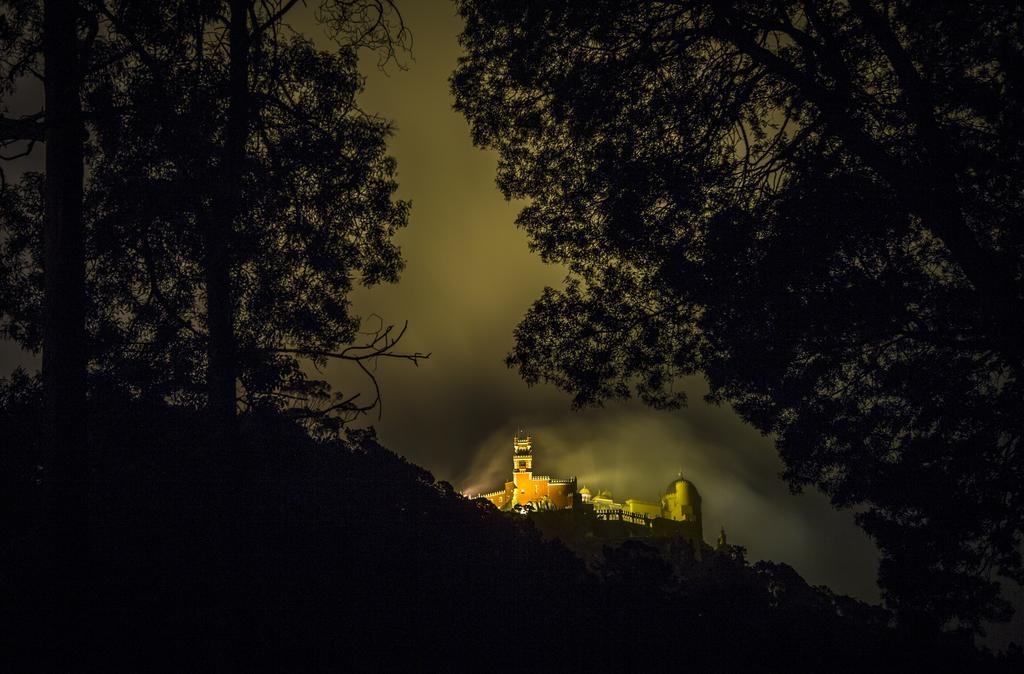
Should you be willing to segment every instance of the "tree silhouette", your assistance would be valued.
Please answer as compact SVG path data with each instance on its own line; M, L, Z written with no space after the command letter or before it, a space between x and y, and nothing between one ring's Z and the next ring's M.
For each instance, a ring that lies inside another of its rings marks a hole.
M248 13L256 4L248 0L230 0L228 22L228 72L226 93L227 103L217 187L214 191L209 217L203 225L206 248L203 263L206 297L206 322L208 331L206 376L208 408L226 438L233 437L233 424L237 404L236 385L234 312L231 290L232 263L230 247L241 206L241 185L246 146L250 131L249 53L251 40ZM197 46L197 54L203 51L201 40Z
M41 474L45 487L43 510L46 594L40 598L50 617L46 627L55 644L53 653L61 667L67 667L83 643L65 638L76 631L67 629L83 618L85 607L85 573L75 556L87 554L88 495L90 464L86 442L86 380L88 347L85 328L86 299L83 203L86 123L82 111L82 94L90 69L90 54L100 29L94 16L77 2L50 0L41 2L5 1L0 18L0 37L4 58L0 71L0 85L8 93L19 88L29 76L37 76L43 85L43 109L36 113L0 121L0 148L18 148L0 158L7 163L30 155L38 141L44 141L46 181L38 184L37 228L32 234L35 255L43 274L35 274L38 314L34 332L42 348L42 422L37 429L42 435L41 462L47 467ZM5 244L18 246L18 237L6 216L3 220ZM5 216L10 214L6 173L0 170ZM19 256L14 257L4 271L25 274ZM6 324L11 290L5 283L2 307Z
M519 326L510 360L528 382L550 381L573 393L577 406L637 394L652 406L671 407L686 401L677 379L702 371L714 402L730 402L743 417L776 439L791 486L817 485L839 507L861 506L857 519L884 551L879 582L905 621L978 630L982 619L1007 616L993 573L1020 581L1024 501L1020 445L1022 342L1021 231L1022 9L1014 3L959 6L900 2L638 2L505 3L491 0L462 0L465 55L452 79L457 105L471 123L475 143L499 150L498 185L508 197L532 200L518 218L542 258L570 268L564 289L546 289Z
M356 98L363 84L357 69L357 50L367 47L392 57L407 44L407 33L390 2L322 2L317 17L335 48L322 51L284 22L300 3L248 3L245 26L233 25L218 3L183 0L140 11L130 4L98 5L111 36L95 60L118 64L91 78L85 100L92 128L86 210L89 235L90 325L93 373L144 396L218 409L219 425L230 427L237 396L246 408L264 405L294 408L294 414L329 430L378 404L380 395L368 361L387 356L417 360L424 355L398 353L396 345L405 331L379 321L365 325L350 312L346 295L356 285L395 281L403 263L391 237L407 220L408 202L393 200L395 163L385 152L390 124L359 109ZM37 277L22 272L36 259L34 233L39 217L38 178L31 176L7 190L5 209L11 237L6 254L10 303L8 330L28 346L37 346L32 326L38 324ZM321 367L331 358L349 361L368 375L377 395L363 402L358 394L334 392L300 365L302 357ZM231 56L231 25L248 48Z
M77 27L79 17L74 3L46 0L43 4L42 42L45 100L45 158L46 174L43 237L44 241L43 344L42 372L45 414L43 427L48 489L46 506L53 585L46 604L59 613L64 603L66 614L54 620L53 631L60 634L69 623L83 618L83 574L72 556L83 550L87 520L88 456L81 440L85 433L86 351L84 320L85 296L85 270L82 202L84 175L83 121L80 97L83 72Z
M77 30L78 16L74 4L47 0L43 5L42 50L44 63L46 168L44 232L44 266L45 270L42 371L47 419L44 425L54 478L65 486L84 484L86 461L80 443L84 430L86 355L84 328L85 283L82 208L84 151L83 144L84 127L80 99L82 68Z
M46 549L37 549L34 533L22 537L46 570L32 582L48 589L40 601L57 660L50 668L68 668L86 645L90 577L101 564L88 556L99 539L103 553L115 549L89 526L101 463L111 460L103 426L85 434L87 366L91 410L113 404L125 429L173 417L175 408L204 407L210 414L195 416L193 441L215 449L196 474L214 487L206 554L222 559L252 554L250 479L259 459L235 439L236 380L242 384L242 403L255 414L285 407L314 430L335 432L344 420L380 404L333 392L299 366L302 357L321 368L331 357L353 362L374 380L369 364L381 357L421 358L395 349L405 331L384 324L365 326L350 312L346 295L356 285L395 281L403 263L391 237L407 221L408 203L393 199L395 162L385 153L390 124L359 109L358 49L370 48L392 58L409 37L390 2L320 2L315 11L334 48L321 50L283 21L300 2L210 2L125 3L84 0L64 3L8 2L0 16L4 93L29 91L45 64L46 112L0 120L0 143L14 160L46 140L46 173L23 173L0 190L0 300L4 333L31 350L42 351L47 419L27 418L5 409L5 419L48 434L57 450L36 456L31 442L14 455L31 456L50 492L45 513L29 517L48 531ZM253 620L252 583L224 566L214 565L215 599L232 608L242 625ZM32 552L17 562L32 567ZM137 459L118 453L123 466ZM12 438L32 437L21 428Z

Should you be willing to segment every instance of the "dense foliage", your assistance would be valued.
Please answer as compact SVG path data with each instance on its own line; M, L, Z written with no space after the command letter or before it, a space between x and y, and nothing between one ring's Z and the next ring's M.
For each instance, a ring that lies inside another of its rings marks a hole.
M704 372L715 402L729 402L750 423L775 438L793 488L816 485L839 507L858 506L858 521L884 551L879 581L902 619L976 631L982 620L1007 616L994 574L1024 581L1020 551L1024 526L1024 462L1021 448L1024 372L1021 196L1024 192L1024 9L1016 2L950 3L815 0L810 2L551 0L459 0L466 54L451 80L458 108L468 117L476 144L499 151L498 184L507 197L530 200L518 218L540 256L570 269L564 288L547 288L519 326L510 360L528 382L554 381L583 406L636 393L651 405L669 407L685 402L678 378Z
M299 365L303 356L321 365L335 353L350 359L393 347L395 333L367 348L359 330L381 333L387 327L353 315L347 297L353 286L395 282L404 263L392 236L407 223L409 202L394 199L396 163L386 152L390 123L359 109L357 98L363 87L356 53L361 47L403 49L405 36L391 42L347 15L370 3L324 3L320 9L330 48L319 48L286 25L281 16L296 3L253 3L247 73L247 113L238 212L229 228L226 257L214 264L228 267L235 357L242 405L271 404L300 408L304 414L330 409L344 416L373 406L373 399L358 400L331 390ZM223 182L224 145L229 134L229 58L224 21L216 2L181 0L142 7L127 3L83 3L83 27L92 21L99 31L85 42L91 66L82 93L89 134L86 155L88 174L84 206L90 362L92 373L118 380L141 395L188 404L201 404L207 391L209 234ZM43 175L29 173L0 192L4 234L0 273L4 333L35 352L41 347ZM22 26L24 58L35 59L30 38L39 28L27 20Z

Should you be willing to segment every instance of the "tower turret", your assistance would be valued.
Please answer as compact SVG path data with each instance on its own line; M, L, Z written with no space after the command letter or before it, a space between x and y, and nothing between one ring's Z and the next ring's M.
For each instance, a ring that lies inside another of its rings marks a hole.
M695 522L699 540L703 538L702 526L701 497L694 484L685 479L680 471L679 477L668 485L661 500L662 516L668 519L679 521Z
M513 454L513 473L525 473L532 474L532 440L530 436L522 436L515 434L513 442L514 451Z

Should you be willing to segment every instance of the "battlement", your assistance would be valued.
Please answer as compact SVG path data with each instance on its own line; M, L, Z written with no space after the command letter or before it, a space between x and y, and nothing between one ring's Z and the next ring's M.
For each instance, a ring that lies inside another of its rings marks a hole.
M530 436L520 437L519 435L515 435L513 440L514 454L518 455L529 454L532 452L532 439Z

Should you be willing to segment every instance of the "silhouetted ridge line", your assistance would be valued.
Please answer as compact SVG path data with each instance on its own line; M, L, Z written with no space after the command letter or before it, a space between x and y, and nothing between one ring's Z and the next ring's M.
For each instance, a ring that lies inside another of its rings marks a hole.
M239 442L252 457L252 473L244 485L251 508L242 522L223 522L227 500L240 496L225 487L219 459L206 451L207 415L96 390L93 397L95 477L88 537L95 565L85 570L92 600L85 630L91 650L82 660L103 668L180 670L227 664L236 668L313 669L361 665L381 669L431 662L444 669L500 667L493 657L508 648L509 630L529 636L530 651L556 660L623 669L645 669L684 653L692 666L733 668L767 664L778 671L841 671L913 668L927 663L996 669L1001 663L973 649L967 641L893 631L885 611L804 583L788 566L763 562L748 566L739 547L727 546L696 561L689 542L668 538L654 545L634 540L583 552L586 562L557 541L545 540L527 517L503 514L488 503L468 500L426 471L378 445L371 430L350 431L340 440L315 439L279 412L256 410L240 417ZM37 604L38 399L29 379L0 388L3 422L13 442L2 455L5 511L16 515L3 555L5 592L21 617L8 636L15 662L33 663L46 652L36 628L43 619ZM246 588L249 611L242 622L232 600L236 587ZM218 541L214 534L230 526L247 528L249 536Z

